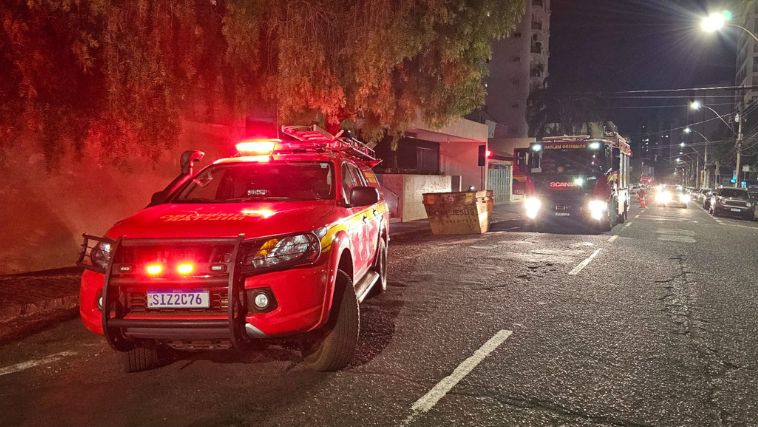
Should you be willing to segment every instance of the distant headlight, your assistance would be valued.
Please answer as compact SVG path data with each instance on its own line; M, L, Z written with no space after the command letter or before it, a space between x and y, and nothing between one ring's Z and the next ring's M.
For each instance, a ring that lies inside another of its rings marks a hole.
M656 202L664 204L670 203L672 200L672 194L668 191L659 191L656 195Z
M603 218L608 208L607 202L600 200L591 200L588 205L589 211L590 211L590 215L592 219L599 220Z
M540 211L542 204L541 200L535 197L526 197L524 204L526 212L526 216L530 219L535 219Z

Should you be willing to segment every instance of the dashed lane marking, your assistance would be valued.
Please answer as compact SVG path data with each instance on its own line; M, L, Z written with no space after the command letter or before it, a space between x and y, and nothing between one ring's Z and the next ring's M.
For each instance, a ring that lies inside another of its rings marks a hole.
M432 389L419 399L412 406L412 414L401 424L407 426L417 417L427 412L431 409L457 384L490 354L511 336L512 331L508 330L500 330L469 357L456 367L454 371L448 376L439 381Z
M634 223L630 221L631 222L627 222L624 226L624 228L626 228L632 225Z
M602 249L596 249L590 256L584 260L568 273L570 275L576 275L580 272L598 255L601 250Z
M65 357L73 356L77 354L76 352L68 351L61 352L49 355L40 359L32 360L23 362L2 368L0 368L0 376L2 376L26 370L38 366L55 362Z
M634 218L636 219L640 217L640 214L637 214L637 216L636 214Z
M616 240L620 236L616 235L611 236L608 240L608 242L612 242Z

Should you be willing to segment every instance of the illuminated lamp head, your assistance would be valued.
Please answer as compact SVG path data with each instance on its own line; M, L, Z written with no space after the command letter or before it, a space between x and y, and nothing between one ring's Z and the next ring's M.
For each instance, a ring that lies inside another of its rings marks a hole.
M601 143L596 141L588 144L588 148L591 150L599 150L601 147Z
M244 215L254 217L260 217L265 219L273 216L276 212L272 210L268 209L242 209L241 212Z
M541 151L543 147L542 146L541 144L533 144L531 148L533 150L531 151L537 152Z
M145 268L145 272L150 276L157 276L163 273L164 268L162 264L158 263L148 263Z
M194 264L190 262L182 262L177 265L176 270L178 274L185 276L191 274L194 270Z
M278 139L250 139L239 142L235 146L241 156L270 156L276 148L277 144L282 141Z

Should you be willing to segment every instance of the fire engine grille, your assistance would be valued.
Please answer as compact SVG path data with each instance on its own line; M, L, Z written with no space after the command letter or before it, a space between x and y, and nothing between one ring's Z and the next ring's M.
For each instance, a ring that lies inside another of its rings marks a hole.
M125 292L126 307L129 312L134 313L159 312L162 313L227 313L229 305L228 290L226 287L219 287L215 288L208 288L210 300L210 308L184 308L176 310L163 308L159 309L147 309L146 290L136 290L132 289Z

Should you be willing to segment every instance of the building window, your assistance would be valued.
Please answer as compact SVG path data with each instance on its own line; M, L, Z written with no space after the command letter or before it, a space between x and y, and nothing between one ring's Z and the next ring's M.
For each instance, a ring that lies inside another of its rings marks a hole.
M520 105L519 103L515 103L511 105L511 108L516 109L517 109L521 106Z
M531 24L532 31L533 30L537 30L541 31L543 29L542 24L542 22L535 20L533 20Z
M515 38L521 38L521 34L520 32L516 32L514 33L513 33L512 37Z
M542 43L540 42L536 42L532 44L531 49L531 53L540 54L542 53Z
M513 56L512 58L511 56L511 61L514 62L520 62L521 58L520 56Z
M532 0L532 5L535 6L543 6L543 0Z
M517 86L521 85L520 84L520 80L518 79L512 79L511 81L512 85Z

